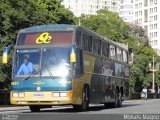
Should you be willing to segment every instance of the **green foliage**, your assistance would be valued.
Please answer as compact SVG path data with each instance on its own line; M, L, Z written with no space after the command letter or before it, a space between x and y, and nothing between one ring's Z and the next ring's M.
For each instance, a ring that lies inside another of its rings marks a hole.
M146 35L144 30L140 27L138 26L128 25L119 17L117 13L115 13L105 10L101 10L97 12L97 15L87 15L89 16L82 15L80 18L82 26L96 32L101 35L113 40L117 42L120 42L128 44L130 53L132 52L134 53L133 64L130 65L130 80L129 78L130 86L130 92L141 92L142 88L145 87L149 87L151 86L152 78L152 74L150 70L149 69L149 64L152 60L152 56L155 55L156 61L160 61L157 59L159 59L157 55L153 49L148 45L148 39ZM160 72L157 72L156 78L156 82L160 85Z
M61 0L1 0L0 5L0 56L2 56L4 46L8 45L9 44L15 44L16 40L16 37L19 30L28 27L38 25L55 24L59 23L64 24L75 24L75 18L73 14L73 13L66 9L61 4ZM0 64L0 81L9 81L11 77L11 63L8 64L10 65L4 65Z

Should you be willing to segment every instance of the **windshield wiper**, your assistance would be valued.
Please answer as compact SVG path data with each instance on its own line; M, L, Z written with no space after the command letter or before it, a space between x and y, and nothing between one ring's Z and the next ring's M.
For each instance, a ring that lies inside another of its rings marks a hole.
M30 75L23 80L27 80L32 77L33 77L42 71L40 70L36 72L35 73Z
M47 68L46 69L51 77L53 78L53 74L52 73L46 64L43 65Z

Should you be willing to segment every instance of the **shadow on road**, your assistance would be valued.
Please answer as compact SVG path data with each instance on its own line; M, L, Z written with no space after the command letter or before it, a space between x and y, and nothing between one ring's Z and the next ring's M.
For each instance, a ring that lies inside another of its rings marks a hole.
M139 103L133 103L135 104L130 103L126 103L122 105L122 107L117 108L109 107L105 108L104 105L100 105L92 106L89 107L89 111L87 111L84 113L95 111L100 111L105 110L109 109L107 110L122 109L127 107L131 107L143 105ZM76 113L80 112L75 110L71 107L73 106L66 107L64 106L65 107L53 108L55 107L51 108L41 109L42 110L38 113L50 113L48 112L55 113ZM25 113L32 113L30 112L22 112ZM82 111L81 113L83 113Z

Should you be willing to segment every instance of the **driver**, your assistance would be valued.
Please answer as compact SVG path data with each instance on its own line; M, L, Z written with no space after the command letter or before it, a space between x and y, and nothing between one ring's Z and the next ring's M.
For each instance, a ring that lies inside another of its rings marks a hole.
M33 65L30 61L29 63L29 56L25 55L24 58L24 62L20 67L17 73L17 75L28 75L32 73L33 71Z

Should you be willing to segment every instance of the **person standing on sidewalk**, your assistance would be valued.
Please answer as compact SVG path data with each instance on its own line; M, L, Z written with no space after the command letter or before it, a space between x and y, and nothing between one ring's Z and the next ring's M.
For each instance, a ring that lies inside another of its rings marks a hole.
M141 95L144 99L145 100L147 100L147 88L145 88L147 87L143 88Z

